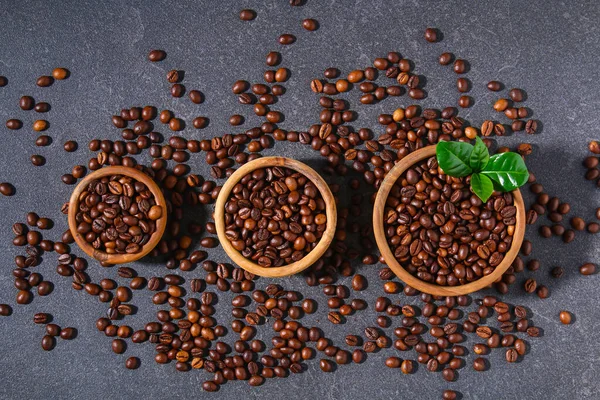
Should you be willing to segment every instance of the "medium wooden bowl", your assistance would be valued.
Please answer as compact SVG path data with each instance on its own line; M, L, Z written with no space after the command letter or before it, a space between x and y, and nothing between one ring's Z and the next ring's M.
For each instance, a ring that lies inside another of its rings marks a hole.
M110 166L98 170L86 176L75 188L70 198L68 216L68 224L75 241L80 248L89 256L100 261L112 264L121 264L135 261L147 255L159 242L165 230L167 223L167 205L161 190L152 178L137 169L119 166ZM113 175L122 175L130 177L146 185L153 195L157 204L163 208L163 216L156 221L156 230L152 235L150 239L142 248L141 252L130 254L109 254L103 251L93 248L93 246L85 240L84 236L77 232L76 214L79 207L79 198L82 192L86 190L90 182L102 177Z
M399 162L388 172L379 189L376 198L373 211L373 224L375 237L378 247L388 266L405 283L418 290L432 295L445 296L454 296L463 295L477 291L490 285L499 280L503 274L513 262L519 252L524 236L526 224L524 203L519 189L513 191L514 203L517 209L515 230L512 244L502 261L491 274L484 276L477 280L466 284L455 286L443 286L423 281L404 269L394 256L385 237L383 215L387 198L393 186L401 175L409 168L418 162L435 155L435 146L428 146L408 155Z
M302 162L283 157L262 157L241 166L227 180L220 191L215 205L214 218L217 232L221 245L230 258L240 267L256 275L267 277L284 277L301 272L316 262L328 248L334 236L337 224L337 214L335 200L328 185L317 172ZM246 175L257 169L276 166L290 168L308 177L315 185L323 197L326 207L327 224L322 236L316 247L300 260L290 264L278 267L263 267L243 256L239 251L235 249L225 235L225 205L234 186Z

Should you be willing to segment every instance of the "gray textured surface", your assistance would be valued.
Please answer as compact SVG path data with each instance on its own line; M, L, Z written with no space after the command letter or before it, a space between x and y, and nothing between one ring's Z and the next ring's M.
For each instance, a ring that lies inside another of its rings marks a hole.
M130 345L125 355L112 354L109 339L95 330L94 322L106 309L96 299L71 289L69 280L55 275L55 254L46 255L38 271L55 283L55 291L43 301L36 297L30 306L15 306L11 272L16 249L11 246L10 225L32 210L55 219L56 227L48 237L57 237L67 225L56 209L68 197L70 188L60 183L60 176L88 158L87 141L95 136L117 139L119 132L110 125L110 115L127 106L149 104L169 108L185 118L206 114L211 120L210 127L202 132L186 130L185 137L204 137L233 130L227 124L228 116L241 110L229 87L236 79L261 80L266 52L277 49L283 53L283 65L293 70L286 93L275 106L286 114L285 129L303 129L317 119L319 108L307 84L326 67L336 66L344 72L369 65L374 58L395 49L416 62L417 71L426 75L429 98L421 103L435 108L456 102L455 73L436 64L441 51L450 51L470 61L475 107L460 113L477 125L492 115L490 105L495 95L485 90L486 81L498 78L509 87L518 86L528 91L527 105L543 123L543 132L535 136L516 135L501 139L501 144L535 143L535 153L528 159L530 168L551 194L571 200L574 212L591 221L599 198L596 187L583 179L584 170L581 164L589 139L596 138L599 70L597 64L600 37L597 22L600 17L597 2L521 1L436 2L384 1L308 1L304 7L290 8L286 1L253 2L221 1L41 2L3 0L0 7L0 74L8 76L10 85L0 89L0 120L22 117L26 128L14 133L1 126L0 181L13 181L19 193L14 197L0 199L0 302L14 305L13 316L1 319L0 398L129 398L144 397L261 398L287 396L294 398L366 398L439 399L444 388L459 390L466 399L531 399L598 398L600 353L594 339L599 328L600 308L596 305L598 276L581 277L576 267L586 261L598 260L597 239L583 233L568 247L556 239L538 241L535 227L528 232L543 267L537 272L519 274L518 284L531 274L550 287L551 297L545 301L526 295L516 284L505 298L510 302L527 306L534 312L533 321L544 329L544 337L530 342L530 354L519 364L507 365L500 350L490 356L492 369L481 374L464 367L457 382L448 383L421 367L409 377L383 367L383 358L397 352L391 349L371 356L364 365L343 366L333 374L322 374L318 368L318 360L310 362L307 372L282 380L271 380L256 390L238 381L223 386L218 394L203 393L199 384L209 376L203 372L177 373L172 365L158 366L152 361L152 345ZM36 169L29 162L36 136L29 127L36 115L18 110L18 98L25 93L52 104L48 117L53 145L38 151L49 159L47 165ZM76 341L59 341L56 350L44 353L40 346L42 328L31 323L34 312L52 312L56 323L80 330ZM319 322L337 342L347 333L360 333L365 326L374 324L375 312L362 312L337 328L326 322L323 307L305 323ZM206 103L193 106L187 98L171 99L164 76L171 67L186 70L185 86L204 91ZM377 128L375 115L411 103L404 97L359 109L360 119L353 125ZM129 323L137 330L157 310L146 291L135 294L134 302L141 310ZM46 89L35 87L35 78L58 66L67 66L73 76ZM316 155L302 146L278 143L274 152L322 165ZM370 280L370 289L359 296L371 301L382 292L374 267L359 267ZM284 287L299 289L313 298L324 299L318 288L308 289L300 276L283 280ZM445 33L442 43L427 44L422 37L425 26L436 26ZM164 48L169 56L163 63L151 64L145 58L151 48ZM142 276L165 274L162 265L144 263L136 265ZM560 326L557 315L562 308L575 313L577 322L570 326ZM277 35L286 32L297 34L297 44L283 48L277 44ZM220 296L219 316L228 326L230 294ZM304 32L299 23L308 16L320 20L319 31ZM236 15L245 6L258 11L257 20L244 23ZM142 367L135 372L124 369L124 359L133 355L141 357ZM116 277L116 269L89 268L91 278ZM550 280L548 273L553 265L562 265L567 272L563 280ZM81 149L67 156L61 145L68 139L78 140ZM206 171L202 156L191 158L196 171ZM357 105L357 91L347 96ZM244 126L251 127L257 117L250 117ZM266 339L270 330L261 329L261 336ZM224 259L217 250L214 259Z

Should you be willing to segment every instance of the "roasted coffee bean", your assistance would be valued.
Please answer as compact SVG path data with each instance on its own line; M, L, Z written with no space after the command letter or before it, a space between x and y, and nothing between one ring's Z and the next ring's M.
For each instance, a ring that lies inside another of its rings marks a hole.
M256 13L254 10L250 9L242 9L239 14L239 18L244 21L250 21L256 18Z
M51 76L40 76L37 80L36 82L37 86L42 87L47 87L53 84L54 80L55 79Z
M181 77L179 71L175 70L170 70L169 72L168 70L166 77L168 82L172 83L176 83L180 81Z
M433 43L438 41L438 33L437 29L433 28L426 28L424 36L426 41Z
M167 55L165 51L156 49L158 50L151 50L148 55L148 60L152 62L157 62L161 61L165 59Z
M35 166L42 166L45 164L46 160L43 156L39 155L33 155L30 157L31 163Z
M120 339L114 339L112 342L111 347L114 353L119 354L121 354L125 352L126 348L126 343L124 340Z
M564 310L559 313L559 318L561 323L566 325L571 324L572 318L572 314L568 311L564 311Z
M596 270L596 265L592 263L586 263L579 267L579 270L580 274L585 275L590 275L595 274Z
M50 335L44 335L42 339L41 345L44 351L49 351L53 350L56 344L56 341L54 337Z
M534 134L537 132L538 128L538 122L535 120L529 120L526 122L525 129L526 133L529 134Z
M484 358L478 357L473 362L473 369L477 371L485 371L487 368L486 360Z
M44 313L36 313L33 319L34 323L39 324L47 324L51 318L52 317L48 314Z
M61 339L66 340L71 340L75 338L77 334L77 330L76 329L71 327L69 327L61 329L59 336L60 334Z
M22 96L19 101L19 105L22 110L31 110L33 109L35 104L35 100L30 96Z
M316 20L312 19L306 19L302 21L302 27L307 30L310 31L314 31L318 29L318 23Z
M279 36L278 41L281 45L289 45L295 42L296 41L296 37L294 35L290 34L283 34Z
M454 61L453 68L454 72L458 74L462 74L466 72L466 64L465 60L459 59L458 59Z
M8 196L12 196L14 195L16 191L14 186L11 184L7 182L4 182L0 183L0 194L1 194L8 197Z
M440 55L438 60L440 65L448 65L452 62L453 58L453 55L450 53L445 52Z
M13 130L17 130L21 128L22 126L22 121L17 119L8 119L5 124L8 129Z
M530 327L528 328L527 329L527 334L531 337L539 337L541 334L541 332L539 328L537 327Z
M140 362L139 358L135 357L128 357L125 363L126 368L129 369L135 369L139 368L140 364Z

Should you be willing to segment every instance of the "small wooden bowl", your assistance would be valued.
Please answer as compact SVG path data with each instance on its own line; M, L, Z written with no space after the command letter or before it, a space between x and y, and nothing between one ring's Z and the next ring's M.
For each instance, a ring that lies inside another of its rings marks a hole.
M221 245L230 258L240 267L256 275L267 277L284 277L301 272L316 262L328 248L334 236L337 224L337 214L335 200L328 185L318 173L304 163L292 159L281 157L262 157L241 166L227 180L220 191L215 206L214 218L217 232ZM276 166L290 168L305 175L316 186L324 200L326 206L327 226L317 246L300 260L290 264L278 267L263 267L246 258L237 250L233 246L225 235L225 205L234 186L246 175L257 169Z
M70 198L68 216L68 224L75 241L80 248L88 255L94 259L112 264L121 264L135 261L147 255L159 242L165 230L167 223L167 205L161 190L152 178L137 169L119 166L110 166L98 170L86 176L75 188ZM146 185L153 195L157 205L163 208L163 216L156 221L156 230L152 235L150 239L142 248L140 252L129 254L109 254L103 251L93 248L93 246L85 240L84 236L77 232L77 227L76 216L79 206L79 197L82 192L86 190L90 182L99 178L114 175L121 175L130 177Z
M388 172L379 189L376 198L373 211L373 224L375 237L378 247L386 262L388 267L405 283L418 290L432 295L445 296L454 296L463 295L477 291L490 285L499 280L503 274L513 262L519 252L524 236L526 224L524 202L519 189L513 191L514 203L517 209L515 230L511 247L501 262L491 274L484 276L477 280L466 284L455 286L443 286L423 281L404 269L394 256L385 237L383 216L386 202L391 189L401 175L409 168L418 162L435 155L435 146L428 146L408 155L399 162Z

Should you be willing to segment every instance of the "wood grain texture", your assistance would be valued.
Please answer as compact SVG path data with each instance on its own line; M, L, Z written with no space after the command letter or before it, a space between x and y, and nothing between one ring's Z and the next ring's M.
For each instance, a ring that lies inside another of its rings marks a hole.
M110 166L98 170L86 176L75 188L71 195L69 203L68 220L69 227L76 243L86 254L97 260L114 264L121 264L135 261L145 256L158 244L164 233L167 223L167 205L161 190L152 178L137 169L119 166ZM156 230L152 235L149 241L143 246L141 251L137 253L127 254L109 254L100 250L94 249L77 230L76 214L79 207L79 198L82 192L86 190L90 182L99 178L113 175L122 175L130 177L140 182L144 183L154 196L157 205L163 208L163 216L156 221Z
M420 161L435 155L435 146L428 146L410 154L397 163L387 174L378 191L373 210L373 223L374 233L377 245L389 268L404 282L419 291L434 295L445 296L458 296L478 291L500 280L503 274L512 264L518 253L524 238L526 224L524 202L519 189L513 191L514 203L517 209L515 230L512 245L502 261L492 273L477 280L463 285L455 286L442 286L420 280L403 268L394 256L385 237L383 219L386 201L393 186L401 175L410 167Z
M336 202L327 184L317 172L305 164L292 159L281 157L261 157L242 166L231 175L221 189L215 205L214 218L220 243L233 262L242 268L256 275L267 277L284 277L301 272L316 262L328 248L334 237L337 224L337 217ZM256 169L276 166L289 168L301 173L310 179L319 190L326 204L327 227L315 248L302 259L294 263L278 267L263 267L245 257L235 249L225 235L225 205L233 188L242 178Z

